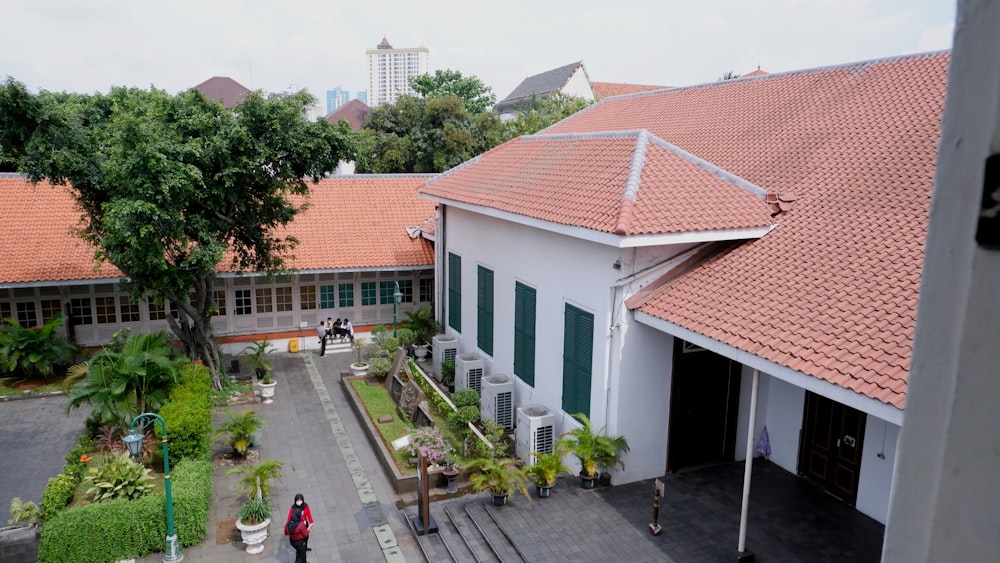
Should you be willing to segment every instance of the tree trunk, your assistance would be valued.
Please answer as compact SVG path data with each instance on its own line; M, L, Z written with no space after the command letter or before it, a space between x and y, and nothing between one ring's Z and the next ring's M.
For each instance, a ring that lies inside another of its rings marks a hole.
M181 340L186 355L193 360L201 360L211 375L214 389L221 390L220 350L212 332L211 319L213 311L213 297L214 275L209 273L194 288L193 292L183 299L173 293L166 297L178 312L177 319L172 315L167 316L168 323L175 335Z

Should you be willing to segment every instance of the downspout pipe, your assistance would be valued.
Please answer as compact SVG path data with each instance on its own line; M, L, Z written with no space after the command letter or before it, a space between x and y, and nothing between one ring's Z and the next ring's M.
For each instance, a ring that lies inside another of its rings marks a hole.
M755 369L753 375L746 446L746 452L741 512L738 549L740 561L752 561L754 556L746 550L746 543L752 466L757 406L760 372Z

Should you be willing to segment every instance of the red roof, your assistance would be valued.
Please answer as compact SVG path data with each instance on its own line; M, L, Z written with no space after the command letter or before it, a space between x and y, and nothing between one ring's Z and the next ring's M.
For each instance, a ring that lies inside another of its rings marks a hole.
M762 70L758 67L757 69L749 73L740 76L740 78L747 78L752 77L763 76L768 74L767 72Z
M671 88L668 86L642 85L636 84L601 82L591 82L591 86L593 90L595 98L598 100L608 97L642 92L666 89Z
M405 228L419 225L434 214L434 204L417 196L416 189L428 179L428 175L354 175L323 179L317 184L310 184L309 208L298 215L286 232L300 239L288 266L301 270L319 270L423 266L433 266L433 250L429 242L421 237L411 239ZM36 283L117 278L121 272L107 264L100 264L96 270L92 249L70 231L81 226L81 217L68 188L41 183L33 185L23 176L0 174L0 215L5 218L5 236L0 237L0 283Z
M201 83L194 87L205 95L208 99L221 102L225 108L231 108L238 103L242 102L250 91L245 87L233 79L228 77L215 76Z
M935 53L823 68L610 99L598 103L549 129L546 133L571 133L646 128L656 136L771 192L797 194L794 210L777 216L778 227L761 239L742 243L657 291L640 309L646 313L774 362L900 408L904 407L942 108L945 97L949 54Z
M357 99L352 99L335 110L326 116L327 121L335 124L341 120L346 120L353 130L360 131L367 116L371 113L372 109L364 103Z
M494 149L484 156L429 181L420 193L433 197L497 209L529 217L623 236L764 227L771 225L770 208L763 203L762 196L717 175L718 171L705 163L691 161L692 157L640 130L621 134L539 135L517 138Z

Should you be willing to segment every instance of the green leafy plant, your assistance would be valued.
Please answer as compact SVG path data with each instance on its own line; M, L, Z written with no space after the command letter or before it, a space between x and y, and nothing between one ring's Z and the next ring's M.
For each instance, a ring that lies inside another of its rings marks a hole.
M473 449L476 456L481 457L505 458L509 452L509 448L505 438L506 430L504 426L498 424L491 418L488 417L481 420L482 428L482 433L489 442L488 444L480 440L475 440Z
M98 431L95 441L95 445L98 451L102 453L119 453L125 451L126 447L122 440L123 434L122 429L118 424L102 426Z
M554 485L558 475L564 473L569 473L570 470L562 461L568 451L567 444L564 440L558 440L553 444L552 451L548 452L533 452L535 459L534 463L525 468L526 474L538 485L546 487L550 487Z
M0 372L13 372L19 369L26 377L47 377L52 374L55 365L62 363L67 364L71 362L76 351L76 346L55 334L64 321L62 315L57 315L40 327L23 327L15 318L6 318L0 325Z
M34 527L38 524L41 518L41 511L37 505L33 502L24 502L18 497L14 497L11 501L9 510L11 517L8 521L8 524L17 526Z
M358 338L351 343L351 349L356 352L356 362L352 365L355 367L362 367L366 365L362 358L362 352L365 350L366 346L365 342L362 339Z
M475 389L469 388L464 388L457 391L451 395L451 399L457 408L473 405L478 408L480 404L480 394Z
M262 523L272 517L272 508L268 501L261 497L253 496L246 501L241 507L237 515L238 519L245 524L257 524Z
M212 379L205 365L191 363L185 366L182 370L177 384L171 389L168 402L158 412L164 419L169 430L170 446L170 461L174 464L184 459L194 459L209 460L211 450L212 420L212 406L210 396L212 389Z
M379 356L371 359L369 366L371 374L379 378L386 377L391 368L392 364L390 358Z
M398 328L396 331L396 338L398 342L398 346L408 349L415 342L415 334L411 329L405 328Z
M151 471L140 464L133 461L126 452L106 457L104 463L89 469L84 484L89 486L85 494L94 501L100 501L121 498L132 500L141 497L152 490Z
M453 412L448 415L448 425L454 432L458 432L464 436L468 431L468 423L473 423L479 420L480 413L478 406L472 405L466 405Z
M271 345L268 337L266 335L262 340L253 342L246 347L238 356L245 358L250 369L255 371L262 380L273 369L273 364L267 355Z
M430 307L424 307L415 311L408 311L404 312L406 319L400 322L400 326L413 331L413 342L416 344L426 344L430 343L434 335L440 332L440 324L435 320L433 312Z
M441 363L442 377L442 381L445 385L452 386L455 384L455 368L456 370L455 362L451 360L443 360Z
M624 464L620 456L629 451L629 446L625 438L620 436L612 437L603 434L603 430L595 431L588 416L582 412L572 415L582 422L582 426L574 429L564 434L569 450L581 463L582 474L587 477L596 477L598 473L598 467L605 467L609 468L617 465L624 469Z
M223 438L223 442L233 448L236 454L242 457L246 455L248 449L252 444L252 439L257 432L268 425L266 421L261 418L257 412L251 409L238 414L228 408L224 411L230 419L222 423L213 435L213 441Z
M238 479L236 486L245 494L248 499L254 498L258 492L258 485L261 496L268 500L272 480L279 480L283 478L282 470L283 462L276 460L264 460L256 464L245 465L233 468L225 472L227 476L236 475Z
M471 460L464 469L469 472L469 482L472 490L478 492L488 490L495 494L501 494L512 495L518 491L530 499L527 489L527 477L518 460L509 458L496 458L488 457Z
M418 455L418 450L423 449L427 456L429 463L440 464L444 463L446 457L452 450L441 430L432 426L426 426L415 429L410 435L411 436L410 455L414 457Z

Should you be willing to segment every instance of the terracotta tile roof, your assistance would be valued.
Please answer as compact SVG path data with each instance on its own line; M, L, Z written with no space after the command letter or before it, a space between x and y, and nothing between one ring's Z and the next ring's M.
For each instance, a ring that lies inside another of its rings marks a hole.
M747 78L767 75L768 73L762 70L758 67L757 69L749 73L740 76L740 78Z
M211 100L220 101L225 108L230 108L242 101L250 90L231 78L227 77L215 76L193 87L202 92L205 96Z
M642 92L666 89L671 88L668 86L642 85L636 84L601 82L591 82L595 97L598 100L608 97Z
M763 191L740 183L738 179L725 177L723 172L651 136L645 131L632 131L614 134L560 135L537 135L517 138L494 149L482 157L431 180L421 190L422 194L451 201L488 207L546 221L624 236L765 227L771 225L770 209L762 200Z
M331 123L336 123L341 120L346 120L353 130L360 131L367 116L371 113L372 109L363 102L357 99L352 99L335 110L325 117Z
M779 226L763 238L738 245L661 289L641 306L642 311L798 371L903 409L904 405L941 115L945 94L949 53L931 53L725 82L611 99L600 102L549 129L546 133L571 133L646 128L657 136L771 192L797 194L794 210L777 216Z
M499 113L503 113L516 110L520 103L536 94L541 100L565 87L578 69L586 73L582 60L570 64L543 72L526 78L506 97L494 105L494 110Z
M429 175L355 175L323 179L311 188L308 200L310 207L298 216L287 232L300 240L288 265L301 270L319 270L432 266L434 257L431 243L422 237L410 238L405 228L417 225L435 213L433 203L417 196L417 188L428 179ZM70 231L80 226L80 215L67 188L43 183L33 186L26 178L4 173L0 178L0 216L5 217L5 235L0 238L0 283L29 283L117 278L121 272L106 263L95 269L93 250Z

